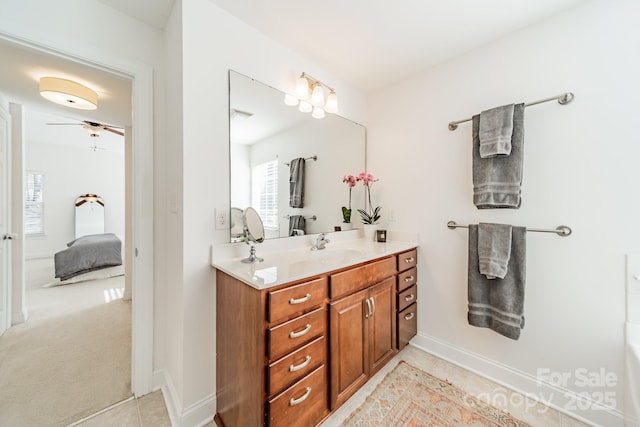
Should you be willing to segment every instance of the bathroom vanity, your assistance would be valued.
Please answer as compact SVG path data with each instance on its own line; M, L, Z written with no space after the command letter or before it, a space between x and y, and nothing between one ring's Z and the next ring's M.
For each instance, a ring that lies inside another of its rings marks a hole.
M346 245L329 245L325 251L311 252L308 248L264 255L265 263L243 264L237 259L212 263L217 269L217 362L217 412L215 419L218 426L316 426L351 396L393 357L416 333L417 268L416 244L396 242L380 243L357 240Z

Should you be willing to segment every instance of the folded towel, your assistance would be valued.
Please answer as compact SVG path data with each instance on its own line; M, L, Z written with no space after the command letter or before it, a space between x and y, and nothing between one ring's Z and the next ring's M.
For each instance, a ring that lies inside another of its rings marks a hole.
M305 235L306 220L303 215L291 215L289 219L289 236ZM300 235L300 230L302 232Z
M481 112L479 126L479 137L480 145L479 150L481 158L488 158L500 155L509 155L512 147L511 142L513 130L514 103Z
M517 340L524 325L524 301L526 254L526 229L522 227L512 227L511 255L508 266L508 271L504 279L498 279L490 280L480 274L478 264L478 225L469 225L468 294L468 323L473 326L489 328L500 334L512 339Z
M484 159L480 157L479 146L479 115L473 116L473 152L472 156L473 166L472 170L474 190L473 200L475 205L478 209L498 208L519 208L521 203L521 191L524 143L524 104L519 104L514 106L512 145L510 156L498 156Z
M508 264L511 253L512 225L503 224L480 223L478 227L478 252L479 272L484 275L489 279L504 278L508 270Z
M304 207L304 174L305 158L298 158L292 160L290 163L290 197L289 206L295 208L300 208Z

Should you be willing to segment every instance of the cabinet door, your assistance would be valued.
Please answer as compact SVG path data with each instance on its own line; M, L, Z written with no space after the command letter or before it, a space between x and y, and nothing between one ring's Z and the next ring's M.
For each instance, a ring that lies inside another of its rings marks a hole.
M335 409L353 394L367 381L369 372L369 351L367 346L369 331L369 319L364 317L368 312L366 301L369 295L368 290L364 290L330 304L330 318L331 402L331 408Z
M396 308L395 285L395 277L392 277L376 285L369 289L369 296L371 303L373 314L369 320L371 330L370 337L371 365L370 376L375 373L395 355Z

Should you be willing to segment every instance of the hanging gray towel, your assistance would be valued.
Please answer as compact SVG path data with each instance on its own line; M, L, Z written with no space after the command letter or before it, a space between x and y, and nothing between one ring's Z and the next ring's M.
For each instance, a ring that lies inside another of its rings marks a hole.
M504 279L497 279L489 280L479 272L478 249L478 225L469 225L468 292L468 323L473 326L489 328L498 333L514 340L518 340L521 330L524 326L524 302L526 255L526 228L513 226L512 228L511 254L508 266L508 271Z
M304 207L304 178L305 158L298 158L292 160L290 163L290 197L289 206L295 208L300 208Z
M513 133L511 141L511 152L509 156L499 156L482 159L480 155L479 129L480 115L473 116L472 170L473 180L473 202L478 209L507 208L518 209L521 204L521 192L523 161L524 139L524 104L514 105L513 126Z
M479 271L489 279L504 278L508 270L508 264L511 253L512 226L507 224L480 223L478 227L478 249Z
M302 230L306 235L306 221L304 215L291 215L289 219L289 236L293 236L298 235L294 230Z
M511 144L513 129L513 124L514 104L510 104L481 112L479 125L480 155L483 158L487 158L502 155L509 155L511 151Z

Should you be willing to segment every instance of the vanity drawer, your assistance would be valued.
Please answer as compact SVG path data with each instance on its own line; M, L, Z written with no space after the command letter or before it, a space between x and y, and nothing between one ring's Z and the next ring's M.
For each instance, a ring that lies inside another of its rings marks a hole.
M399 292L403 291L417 282L417 268L414 267L398 275L398 281L397 288Z
M329 412L328 406L327 389L327 375L324 364L320 367L273 399L267 402L267 410L268 424L270 427L311 426L317 425Z
M398 295L397 303L398 311L401 311L417 301L417 285L412 285L412 286L401 292Z
M327 349L325 337L322 336L296 351L273 363L267 367L267 394L272 395L277 392L294 383L321 365L325 363Z
M269 292L268 297L268 321L271 323L291 316L297 313L301 313L320 305L328 298L328 293L327 278L323 277L318 279L285 288L277 291Z
M416 266L417 262L417 249L413 249L413 250L402 253L397 256L397 260L398 264L397 267L397 271L401 272L408 269Z
M267 332L268 337L267 356L269 360L276 360L302 345L320 336L326 335L327 325L327 308L323 307L270 329Z
M417 304L414 303L401 312L398 313L397 322L397 332L398 350L402 349L407 345L411 338L415 336L417 332Z
M330 276L330 290L332 299L349 294L379 282L388 277L393 276L396 272L396 257L390 257L377 261L339 273Z

